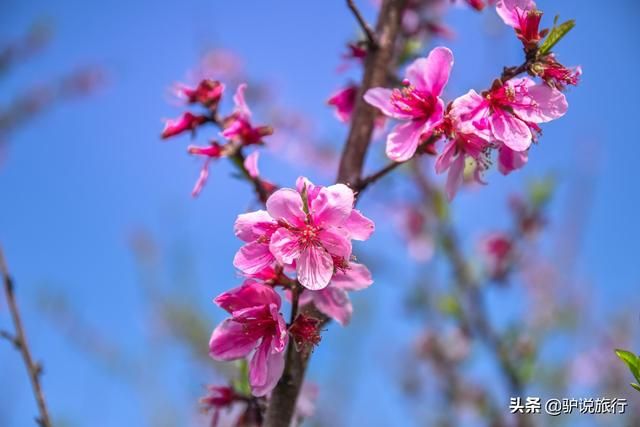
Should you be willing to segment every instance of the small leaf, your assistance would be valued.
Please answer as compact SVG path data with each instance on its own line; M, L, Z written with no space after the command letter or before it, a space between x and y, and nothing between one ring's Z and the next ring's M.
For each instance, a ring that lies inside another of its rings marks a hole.
M238 373L232 384L235 391L240 394L246 396L251 396L251 387L249 383L248 362L245 360L241 360L237 362L238 369Z
M569 20L557 26L554 26L547 37L539 48L538 53L539 55L543 55L549 52L575 25L575 20Z
M618 357L624 362L625 362L636 379L640 382L640 359L633 353L625 350L617 349L616 348L615 352Z
M640 385L639 385L635 383L631 383L630 385L635 389L640 392Z

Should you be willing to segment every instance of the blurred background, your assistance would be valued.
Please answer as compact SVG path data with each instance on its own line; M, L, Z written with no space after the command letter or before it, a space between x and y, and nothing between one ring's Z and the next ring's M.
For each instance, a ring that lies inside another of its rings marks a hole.
M43 385L57 426L166 426L207 425L197 405L206 384L224 382L224 371L207 357L208 335L225 314L210 301L221 292L241 282L230 261L241 243L232 235L235 215L257 206L248 184L232 177L232 167L224 161L213 164L207 186L196 200L189 195L202 161L186 156L187 135L164 142L159 139L164 119L177 116L183 109L170 92L176 82L194 84L204 75L228 82L222 109L231 110L230 95L238 82L249 81L255 123L274 124L275 132L259 159L263 177L289 187L301 173L324 185L336 179L335 155L345 140L347 127L336 120L326 102L332 92L360 75L357 67L338 73L347 44L359 32L343 1L304 2L140 1L87 2L70 0L56 2L3 0L0 4L0 49L14 45L0 60L0 240L15 281L32 349L44 366ZM613 348L638 349L640 199L635 184L640 147L634 140L640 86L636 84L639 5L631 0L604 5L574 0L539 0L538 7L546 12L543 26L551 26L553 15L576 19L577 26L555 49L565 65L581 65L584 73L580 86L568 90L569 110L565 117L547 125L525 168L509 176L489 173L487 186L464 188L449 208L462 247L472 260L483 234L511 227L510 198L543 184L554 188L528 270L486 290L489 312L497 328L536 342L526 395L563 398L602 397L629 399L629 410L622 416L536 418L538 425L634 425L640 406L637 393L628 384L633 378L614 356ZM377 223L377 231L358 254L372 269L376 283L368 290L353 295L355 310L351 326L330 325L313 357L308 378L320 387L316 416L308 425L349 426L436 425L437 408L443 408L432 364L420 360L426 334L450 335L449 322L440 327L425 310L433 302L446 313L447 291L432 293L449 282L450 270L427 231L418 254L408 249L399 212L417 197L402 171L367 193L360 208ZM445 96L450 100L471 89L482 90L507 66L521 63L520 44L490 6L480 13L462 5L449 8L441 21L456 34L451 38L434 37L419 53L441 43L453 49L456 63ZM0 426L32 426L36 409L19 355L6 343L0 344ZM488 390L504 413L508 412L509 393L483 347L471 343L472 358L462 368L470 380ZM531 336L514 320L556 304L543 338ZM487 421L471 407L452 405L458 425L487 425ZM384 164L383 141L372 144L366 169ZM0 298L0 330L12 327L4 299ZM362 0L362 10L375 23L375 5ZM196 136L201 145L216 134L212 128ZM429 177L438 186L444 181L439 175Z

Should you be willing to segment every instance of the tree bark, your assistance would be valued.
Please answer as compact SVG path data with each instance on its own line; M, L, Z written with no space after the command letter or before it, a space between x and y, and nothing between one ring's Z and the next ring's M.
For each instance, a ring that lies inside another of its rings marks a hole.
M402 11L406 0L383 0L375 29L376 45L371 47L365 62L364 73L353 114L351 128L341 158L337 181L356 188L360 180L366 153L372 136L377 110L366 103L361 97L369 88L386 85L389 67L392 62L394 48L399 30ZM291 339L287 351L284 373L273 392L266 412L264 427L289 427L294 414L296 401L302 385L310 355L310 350L297 351ZM305 310L308 314L320 319L324 324L328 319L311 306Z

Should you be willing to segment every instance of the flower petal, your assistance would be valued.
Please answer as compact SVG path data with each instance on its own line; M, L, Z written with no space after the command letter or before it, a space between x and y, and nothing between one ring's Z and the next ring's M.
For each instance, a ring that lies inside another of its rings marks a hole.
M420 58L414 61L407 69L406 76L410 83L418 89L427 91L436 97L440 95L448 81L451 69L453 65L453 55L450 49L443 47L435 47L426 58Z
M549 87L545 84L537 84L528 88L528 95L534 103L533 107L519 108L517 104L513 107L516 114L524 120L535 123L544 123L562 117L566 112L568 108L568 104L565 95L557 89Z
M528 160L528 151L524 151L520 152L511 150L510 148L505 145L502 145L499 150L498 161L498 168L500 172L504 175L508 174L515 170L522 168L526 164Z
M491 129L496 139L502 142L515 151L523 151L528 149L532 141L532 136L530 128L521 120L511 114L504 112L495 112L490 119Z
M276 223L266 210L259 210L257 211L251 212L238 215L234 225L234 232L237 237L246 242L252 242L266 234L269 235L275 230Z
M353 208L354 200L354 195L352 190L344 184L337 184L321 188L316 197L310 200L310 213L314 221L315 225L320 226L327 225L340 225L350 214Z
M325 288L329 283L333 274L334 267L332 257L324 248L311 245L302 251L297 262L297 276L301 285L311 290L317 290Z
M249 381L252 388L252 394L258 397L266 395L273 390L281 377L284 370L285 360L285 351L277 352L273 351L272 346L271 339L264 339L251 359L249 369Z
M347 292L342 289L336 288L331 285L330 286L319 291L313 292L313 300L316 307L320 311L329 317L337 321L340 325L345 326L349 323L353 309Z
M214 359L223 361L232 360L244 357L251 352L255 346L256 342L254 338L246 335L243 325L230 319L226 319L214 329L209 343L210 355Z
M462 183L464 174L465 158L464 154L459 154L453 162L449 170L445 187L448 198L450 201L453 200L458 189Z
M240 286L225 292L216 297L214 301L218 306L231 313L238 310L250 307L269 305L274 304L278 309L281 303L281 299L277 292L271 287L259 282L250 279Z
M371 274L367 267L359 263L351 262L348 269L343 272L338 271L332 278L330 286L351 291L361 290L370 286L373 282Z
M419 121L409 121L405 123L397 125L389 135L388 135L386 147L386 153L389 158L397 162L402 162L411 158L415 153L419 143L421 134L421 130L424 123Z
M235 256L233 262L234 267L247 274L256 274L268 267L275 261L274 257L269 249L269 245L257 242L253 242L242 246Z
M268 213L276 220L284 220L292 225L297 226L303 225L306 216L303 210L303 202L299 193L293 189L286 188L275 191L269 198L266 203Z
M269 247L270 251L278 262L285 265L290 264L300 256L300 246L298 236L289 230L284 228L280 228L272 235Z
M362 241L367 240L375 230L375 225L373 221L365 216L357 209L353 209L348 217L342 225L342 227L349 233L349 238Z
M323 247L333 256L349 259L352 251L352 246L350 241L347 237L347 234L341 229L331 228L327 228L322 230L318 233L318 237Z

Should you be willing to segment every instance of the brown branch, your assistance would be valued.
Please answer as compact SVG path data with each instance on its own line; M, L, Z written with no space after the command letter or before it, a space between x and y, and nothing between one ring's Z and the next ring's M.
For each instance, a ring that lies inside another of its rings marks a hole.
M11 338L14 345L21 354L30 379L34 396L36 400L39 412L39 416L35 421L42 427L52 427L52 425L40 380L42 369L40 365L34 361L28 343L17 303L16 301L14 283L9 273L2 249L0 249L0 272L3 277L4 288L15 331L13 336L7 333L1 335L7 339Z
M368 53L364 68L364 74L352 118L352 126L342 156L337 181L352 185L352 188L359 183L365 156L370 142L377 110L365 103L362 98L365 91L372 87L385 85L400 24L401 15L404 5L404 0L383 0L375 29L378 39L378 48ZM293 415L298 395L301 388L310 354L310 349L303 349L299 353L294 346L290 341L287 351L284 373L273 392L265 416L264 427L289 427ZM305 314L316 318L324 323L329 319L312 306L305 306Z
M347 0L347 5L355 17L367 38L369 48L373 50L373 49L377 49L378 45L374 32L364 18L359 10L355 4L353 0Z
M355 187L360 179L367 150L369 146L378 110L366 103L363 99L364 93L372 87L385 86L387 81L389 66L392 62L394 48L400 24L401 15L404 5L404 0L387 0L382 3L376 29L378 40L378 49L370 53L366 59L363 79L359 89L352 117L352 122L348 138L343 150L338 173L337 181Z
M244 164L245 160L244 152L239 147L234 154L230 156L231 161L247 180L251 182L253 186L255 192L258 198L262 204L266 204L266 202L270 194L265 187L263 180L258 177L253 177L246 168Z

